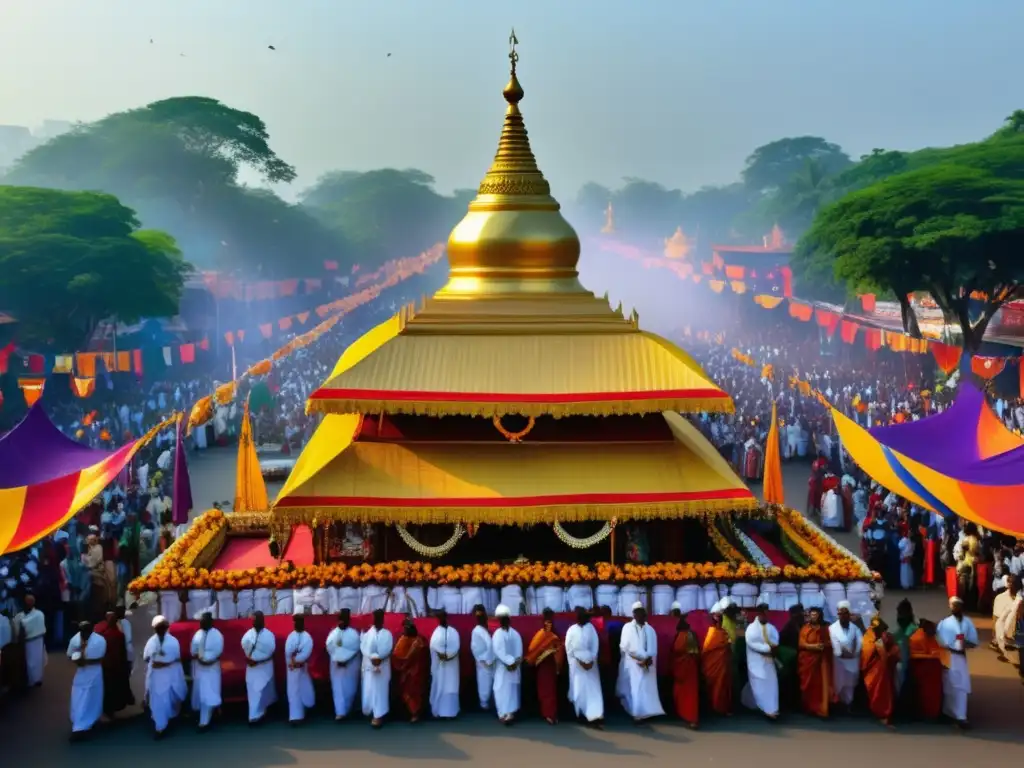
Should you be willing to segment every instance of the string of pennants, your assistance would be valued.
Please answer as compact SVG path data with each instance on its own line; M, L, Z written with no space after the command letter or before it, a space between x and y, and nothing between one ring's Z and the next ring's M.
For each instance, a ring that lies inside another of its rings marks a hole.
M948 375L959 368L963 351L961 347L944 343L936 339L920 339L911 337L902 332L876 327L860 319L851 319L838 309L832 309L793 297L791 289L791 274L788 267L780 267L784 295L758 293L747 282L746 268L741 265L727 265L716 252L712 261L700 263L699 268L692 263L646 255L636 248L616 243L608 243L605 248L634 261L640 261L644 268L663 268L673 272L681 279L689 279L696 283L705 282L714 293L721 294L728 288L737 295L751 293L755 304L770 310L787 303L789 316L804 322L814 321L830 339L838 332L843 343L854 344L860 336L866 348L874 352L885 346L895 352L918 354L932 354L939 368ZM971 372L983 380L990 380L1001 374L1008 365L1020 365L1020 389L1024 396L1024 366L1020 364L1021 357L1009 357L973 355L970 360ZM865 313L875 311L875 295L866 294L859 297Z
M197 402L190 415L189 429L208 420L195 420L208 410L212 419L212 403L227 404L233 400L238 383L244 378L268 375L275 362L312 343L329 330L344 316L374 300L383 291L417 274L421 274L444 257L443 244L438 244L418 256L394 260L356 284L359 290L345 297L317 307L313 312L301 312L278 321L277 327L284 332L294 328L293 318L304 325L314 313L322 320L307 332L296 336L266 359L254 364L236 380L223 385L212 395ZM97 364L101 362L107 372L134 372L142 376L142 351L137 349L116 352L82 353L58 356L52 373L68 374L71 391L79 398L88 398L95 392ZM42 396L47 380L42 366L35 360L43 356L29 356L29 375L17 377L26 404L30 407ZM201 342L178 345L178 359L182 364L195 363L196 350L209 350L210 341L204 338ZM230 347L245 340L245 330L225 332L225 340ZM14 350L13 343L0 350L0 374L6 371L7 358ZM171 366L173 360L173 347L163 347L164 362ZM259 327L264 339L272 337L273 326L265 323ZM4 402L0 392L0 406Z

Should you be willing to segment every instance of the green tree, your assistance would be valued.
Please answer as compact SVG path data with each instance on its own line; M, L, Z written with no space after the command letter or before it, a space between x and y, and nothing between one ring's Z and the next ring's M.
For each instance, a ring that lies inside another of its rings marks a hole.
M814 161L824 177L836 175L852 165L852 161L840 147L819 137L804 136L777 140L755 149L747 159L740 176L747 188L753 192L764 194L779 190L795 176L805 171L809 161Z
M184 279L190 267L182 258L173 238L164 232L141 229L133 211L108 194L88 192L68 192L30 187L0 186L0 306L18 318L18 338L25 343L51 344L60 349L76 348L89 338L98 323L111 317L129 323L146 316L170 316L177 313Z
M374 266L388 259L412 255L446 239L451 230L466 212L468 204L476 194L474 190L457 190L453 196L442 196L433 189L434 178L419 170L380 169L368 172L337 171L326 174L301 195L302 207L329 229L343 238L359 256L358 261L365 266Z
M181 97L155 102L145 107L114 114L94 123L84 124L26 153L4 178L8 183L65 189L96 189L115 195L133 208L146 225L171 232L192 262L205 268L238 269L273 278L321 274L324 259L347 260L346 243L305 212L271 193L246 187L238 181L242 169L250 169L270 183L293 181L296 171L273 152L264 123L256 116L204 97Z
M1024 152L1024 137L997 142L985 142L948 152L943 162L898 174L851 193L820 211L812 227L801 240L793 259L794 270L806 283L832 275L854 292L893 292L902 305L906 331L920 335L906 295L914 291L928 291L942 310L947 323L960 328L964 349L975 353L995 312L1016 293L1024 277ZM987 297L975 311L971 297L977 291Z

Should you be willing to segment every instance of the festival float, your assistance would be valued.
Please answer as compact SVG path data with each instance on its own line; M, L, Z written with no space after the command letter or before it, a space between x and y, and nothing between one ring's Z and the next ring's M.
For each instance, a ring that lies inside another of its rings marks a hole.
M327 381L309 397L308 408L324 416L269 511L206 512L130 590L159 594L161 612L173 621L210 609L222 620L244 616L257 609L269 614L393 611L422 616L442 607L452 614L468 614L478 602L492 611L500 601L518 615L591 606L627 616L634 601L644 602L655 615L668 613L674 600L686 611L706 609L728 594L746 608L763 599L780 611L795 603L833 607L844 598L870 613L873 578L863 563L800 515L779 505L762 505L689 419L699 413L733 411L733 402L681 348L641 328L635 311L628 316L585 289L578 279L579 238L563 216L532 154L519 104L523 97L512 52L512 77L503 92L507 105L497 153L468 211L447 240L450 277L443 289L371 330L345 351Z

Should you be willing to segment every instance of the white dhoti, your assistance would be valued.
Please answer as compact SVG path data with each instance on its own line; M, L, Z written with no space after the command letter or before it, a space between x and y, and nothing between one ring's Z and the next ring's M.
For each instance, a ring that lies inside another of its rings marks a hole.
M43 680L47 657L44 636L40 636L24 642L27 683L30 687L41 684Z
M957 654L950 654L950 667L942 671L943 704L942 708L943 714L958 722L967 720L968 704L968 699L971 692L971 683L966 658Z
M191 704L192 709L199 713L199 726L204 727L210 724L214 711L222 705L221 678L221 664L201 665L193 661L193 684Z
M616 692L628 714L635 720L639 720L664 715L658 692L656 667L657 645L657 635L649 624L639 625L635 620L623 626L620 644L621 658L618 673ZM640 662L650 659L650 666L642 666Z
M846 706L850 706L853 701L860 675L858 659L843 659L833 656L833 684L836 699Z
M492 637L492 650L495 658L493 691L496 713L500 719L510 718L519 711L521 704L521 678L523 647L522 638L516 630L499 628ZM511 670L507 667L516 666Z
M393 650L393 637L388 630L371 628L361 636L360 647L362 658L362 692L361 703L364 716L371 716L376 720L380 720L388 714L390 707L390 690L391 670L390 657ZM374 660L378 660L379 664L374 666Z
M70 705L70 717L73 733L80 733L90 731L103 714L104 692L102 666L98 664L89 664L78 667L73 680ZM106 652L106 640L101 636L92 633L82 649L81 634L76 634L72 639L68 648L69 657L81 656L90 661L101 660Z
M336 718L345 718L350 713L359 687L360 667L357 659L344 667L340 667L336 663L332 663L330 669L330 675L334 708Z
M436 718L455 718L459 712L460 674L458 654L460 647L460 639L457 631L450 627L439 627L432 633L430 641L431 665L431 681L429 698L432 715ZM442 657L455 657L450 660L442 660Z
M257 722L265 716L267 709L277 701L277 694L275 685L273 663L271 659L253 666L246 666L246 685L248 705L248 717L250 722Z
M599 648L599 640L595 629L589 623L583 626L574 625L566 632L565 647L569 669L569 700L573 704L577 717L584 717L589 722L602 720L604 716L603 694L597 659ZM584 669L582 664L592 665L590 669Z
M308 632L293 631L286 640L285 657L288 663L286 671L286 691L289 708L289 722L297 722L303 720L307 709L312 708L315 702L313 685L307 663L313 652L313 641Z
M747 646L746 657L748 672L748 684L744 689L741 696L742 703L749 708L757 708L767 715L774 717L779 714L779 691L776 659L766 654L779 645L778 633L772 625L755 620L747 629L745 636Z
M154 727L157 732L163 732L169 724L170 720L176 718L187 695L187 688L180 660L168 667L150 670L147 683L147 701Z

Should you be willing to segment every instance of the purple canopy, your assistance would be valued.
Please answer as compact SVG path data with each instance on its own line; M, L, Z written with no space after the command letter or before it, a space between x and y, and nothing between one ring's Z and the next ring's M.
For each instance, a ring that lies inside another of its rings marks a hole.
M0 439L0 490L34 485L74 473L97 464L110 456L110 452L90 448L63 434L50 420L38 402L30 408L26 416L9 432Z
M943 412L921 420L870 429L870 434L882 445L951 478L981 485L1012 485L1024 483L1024 445L1000 433L1006 429L991 411L983 393L970 382L960 382L955 403ZM991 446L1019 444L985 459L982 441Z

